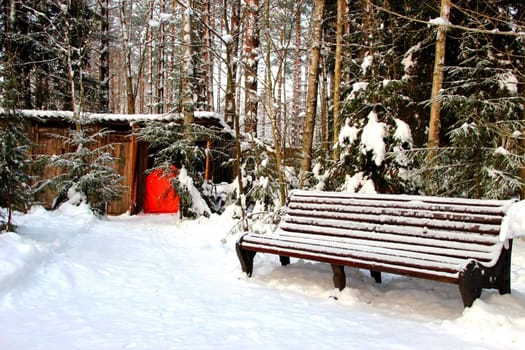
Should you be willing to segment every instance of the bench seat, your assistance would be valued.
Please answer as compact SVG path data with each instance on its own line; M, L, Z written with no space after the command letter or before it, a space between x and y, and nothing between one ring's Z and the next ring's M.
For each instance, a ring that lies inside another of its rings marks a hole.
M271 234L245 233L236 244L237 252L244 272L251 276L253 271L253 258L256 252L270 253L280 255L282 264L287 265L290 257L319 261L331 264L334 272L334 283L336 288L343 289L346 284L343 266L348 266L370 270L376 282L381 282L381 272L398 274L458 284L465 306L470 306L475 299L480 296L482 288L497 288L501 294L510 292L510 266L511 242L499 242L500 227L507 208L516 201L480 200L420 196L304 191L295 191L289 196L285 214L277 230Z

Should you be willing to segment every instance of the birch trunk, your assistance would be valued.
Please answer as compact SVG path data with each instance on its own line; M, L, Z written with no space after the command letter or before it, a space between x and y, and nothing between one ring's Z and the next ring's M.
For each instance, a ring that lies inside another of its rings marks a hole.
M184 10L183 19L183 32L182 30L183 40L183 76L181 80L182 104L182 110L184 117L184 124L187 126L194 123L194 101L193 97L194 83L193 79L194 75L193 57L193 30L192 9L188 7ZM189 138L189 135L185 136Z
M520 198L521 200L525 199L525 163L522 163L520 171L520 176L522 184L521 187ZM525 151L525 138L522 138L521 141L522 153L524 149ZM522 62L522 69L524 74L522 75L522 79L525 79L525 63ZM525 103L523 107L523 113L522 118L525 122ZM523 91L523 96L525 99L525 88ZM521 37L523 38L521 39L525 39L525 35ZM525 134L525 130L521 132Z
M229 24L227 18L229 17L227 13L228 1L224 1L224 18L226 30L228 34L225 44L226 48L226 54L227 78L225 98L225 121L231 125L234 121L236 112L235 93L235 86L237 74L237 61L239 33L240 0L234 0L231 6L232 13Z
M206 89L206 102L207 110L215 110L214 105L213 91L214 83L213 85L214 77L214 60L212 52L213 48L213 42L211 38L210 28L214 27L213 23L215 23L215 6L212 6L211 1L204 1L203 8L202 20L204 23L203 30L204 62L205 70L204 70Z
M257 109L258 105L257 96L257 73L259 41L258 19L259 9L259 0L246 0L246 25L245 51L246 55L245 82L245 123L244 127L246 133L250 133L257 137Z
M295 49L293 81L293 95L291 123L291 134L296 135L299 131L299 117L302 110L301 106L302 100L301 87L302 83L301 74L302 70L301 53L301 37L302 39L301 30L301 6L302 2L298 2L296 5L295 22L294 26L295 38ZM296 137L292 137L290 140L290 148L298 148L300 145L300 138Z

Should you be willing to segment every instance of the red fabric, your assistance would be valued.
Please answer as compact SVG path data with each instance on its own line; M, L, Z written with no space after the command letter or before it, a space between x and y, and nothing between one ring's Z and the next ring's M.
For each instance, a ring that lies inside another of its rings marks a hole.
M175 172L168 175L163 174L162 170L158 169L149 174L146 178L144 205L144 213L177 213L179 210L179 198L175 191L170 183L169 179L176 176Z

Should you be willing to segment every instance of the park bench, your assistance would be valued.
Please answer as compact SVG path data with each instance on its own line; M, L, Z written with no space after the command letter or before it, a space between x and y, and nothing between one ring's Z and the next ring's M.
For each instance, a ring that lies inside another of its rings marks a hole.
M288 198L284 216L276 231L270 234L244 233L236 243L236 250L243 270L248 276L252 276L254 255L258 252L280 255L281 265L290 264L290 257L317 261L332 264L334 287L342 290L346 284L344 265L369 270L377 283L381 283L381 272L403 275L457 284L465 307L471 306L475 299L480 297L482 288L495 288L500 294L511 293L510 278L512 240L500 241L499 235L503 217L514 200L482 200L405 195L379 194L362 194L295 190Z

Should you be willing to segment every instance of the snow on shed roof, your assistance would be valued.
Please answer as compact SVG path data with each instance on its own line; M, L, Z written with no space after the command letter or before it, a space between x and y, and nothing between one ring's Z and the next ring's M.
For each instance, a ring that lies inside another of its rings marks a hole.
M92 113L87 112L82 113L82 117L85 121L92 122L112 122L129 123L131 124L139 122L156 121L183 121L184 117L182 113L147 114L124 114L102 113ZM72 122L74 115L72 111L42 110L35 110L24 109L16 111L24 117L45 120L62 120ZM213 112L201 111L197 111L193 114L196 120L207 120L214 121L217 127L219 127L226 131L231 131L230 127L224 122L224 120L220 114ZM4 115L5 113L3 108L0 108L0 115Z

